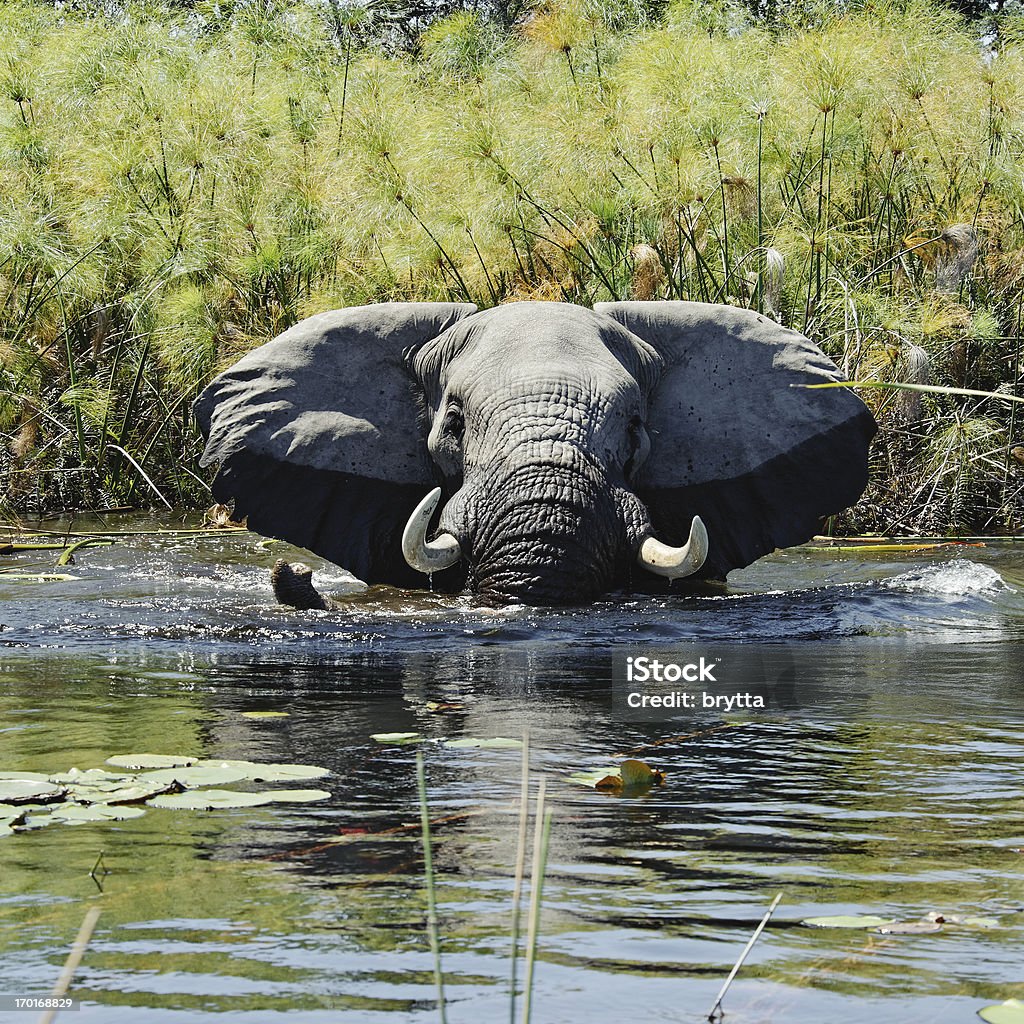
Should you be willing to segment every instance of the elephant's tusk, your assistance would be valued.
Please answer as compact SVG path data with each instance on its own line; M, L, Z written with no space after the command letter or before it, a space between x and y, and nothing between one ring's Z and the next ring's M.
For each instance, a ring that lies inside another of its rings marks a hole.
M402 536L402 549L405 560L412 568L427 574L441 571L457 564L462 557L458 539L449 533L443 533L432 541L427 541L426 532L441 496L441 488L435 488L421 501L408 520Z
M646 538L641 545L638 556L638 563L645 569L655 574L672 579L687 577L698 571L706 560L709 548L708 534L700 516L695 516L692 522L689 537L685 545L678 548L671 547L662 543L653 537Z

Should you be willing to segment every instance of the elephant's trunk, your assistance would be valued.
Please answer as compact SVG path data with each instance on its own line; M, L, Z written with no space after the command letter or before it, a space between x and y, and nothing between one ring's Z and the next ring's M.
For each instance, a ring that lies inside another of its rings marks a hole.
M625 544L625 534L612 489L598 468L576 458L556 464L548 461L516 466L503 474L487 475L471 492L466 504L471 583L483 600L494 603L520 603L534 605L560 605L590 601L613 587L619 557Z
M520 448L521 460L469 476L461 490L443 507L439 534L428 542L426 530L441 496L438 489L427 496L410 518L403 539L403 551L409 564L425 573L444 569L465 557L469 583L484 601L496 604L560 605L589 602L630 579L630 562L651 573L675 580L698 572L708 553L708 536L700 519L695 517L689 538L677 548L655 539L646 506L632 491L611 485L606 472L600 464L574 445L544 441Z

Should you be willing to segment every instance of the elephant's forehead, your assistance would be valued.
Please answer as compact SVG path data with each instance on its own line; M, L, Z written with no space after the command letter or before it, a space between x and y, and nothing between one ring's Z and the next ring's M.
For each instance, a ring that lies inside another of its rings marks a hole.
M629 334L615 322L588 309L564 303L520 302L496 307L477 314L463 326L472 339L463 354L475 359L483 359L494 365L530 367L547 366L554 372L564 373L584 362L596 372L622 373L636 356Z
M534 392L542 394L553 389L577 391L580 396L599 390L617 392L629 389L635 383L632 374L605 344L599 334L589 331L576 333L527 330L519 331L489 330L479 334L472 345L463 350L449 368L449 383L469 387L477 385L498 386L522 395Z
M622 404L634 394L636 388L626 377L613 381L603 381L589 374L584 367L567 368L564 374L552 372L551 368L535 367L512 378L492 379L482 387L473 404L481 411L519 413L540 416L570 416L574 410L594 415Z
M567 357L545 359L522 359L505 352L498 352L492 360L466 359L453 365L449 381L449 388L462 393L463 398L483 401L490 397L548 400L573 404L603 396L608 402L631 393L636 387L635 381L621 365L613 361L572 359Z

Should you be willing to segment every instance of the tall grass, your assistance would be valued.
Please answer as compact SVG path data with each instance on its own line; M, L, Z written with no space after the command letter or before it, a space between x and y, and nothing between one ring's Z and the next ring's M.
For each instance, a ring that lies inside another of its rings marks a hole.
M643 24L626 3L554 4L508 33L464 13L431 25L414 55L362 46L354 14L343 24L306 3L274 0L204 27L151 7L109 21L28 2L0 7L0 407L4 508L12 511L205 500L190 401L214 371L304 316L339 305L398 299L468 298L484 306L511 299L683 298L751 306L811 335L853 376L991 390L1019 383L1024 240L1024 47L1011 40L989 53L953 13L923 0L862 4L857 13L808 17L809 28L739 27L700 4L675 0L657 25ZM964 397L865 392L886 428L875 449L876 483L843 529L1000 529L1020 526L1024 488L1013 412Z

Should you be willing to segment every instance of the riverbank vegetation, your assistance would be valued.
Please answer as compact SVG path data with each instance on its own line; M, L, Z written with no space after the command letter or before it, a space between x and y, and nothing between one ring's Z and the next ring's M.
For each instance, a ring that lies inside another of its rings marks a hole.
M746 7L675 0L653 13L622 1L547 4L501 19L462 10L398 38L380 8L290 0L117 8L101 13L27 1L0 8L0 465L4 513L153 504L203 506L209 503L190 404L212 373L304 316L337 306L387 300L468 299L482 305L527 297L589 303L610 298L679 298L749 305L811 335L853 379L881 379L1014 393L1020 376L1024 265L1024 26L1008 18L985 32L946 7L916 0L800 9L798 18L754 19ZM1017 406L994 399L875 390L861 392L884 426L872 455L874 481L862 505L836 525L844 531L1001 532L1024 525L1024 450Z

